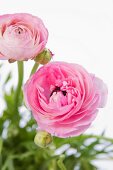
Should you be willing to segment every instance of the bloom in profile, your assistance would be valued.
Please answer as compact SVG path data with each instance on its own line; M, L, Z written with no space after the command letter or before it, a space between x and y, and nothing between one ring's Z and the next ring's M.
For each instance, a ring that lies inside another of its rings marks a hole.
M2 59L12 61L19 60L17 61L32 59L36 57L39 53L43 51L47 42L48 38L48 32L43 23L41 19L37 17L30 14L24 13L15 13L17 14L13 14L1 15L0 18L0 59Z
M39 129L45 130L51 134L62 138L80 135L89 127L96 116L99 108L104 107L106 103L107 97L107 88L103 81L94 75L89 73L81 66L77 64L73 64L62 62L52 62L45 65L38 70L26 83L24 87L24 93L26 104L32 112L34 117L38 123Z

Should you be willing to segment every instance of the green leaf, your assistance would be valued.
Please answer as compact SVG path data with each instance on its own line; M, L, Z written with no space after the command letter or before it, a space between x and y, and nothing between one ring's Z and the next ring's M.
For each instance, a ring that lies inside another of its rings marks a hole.
M14 167L13 160L9 158L5 161L5 163L2 168L1 170L8 170L6 169L11 170L15 170Z
M61 155L59 158L59 160L57 162L58 165L61 170L66 170L66 168L63 162L64 158L65 160L65 155Z
M0 136L0 155L1 155L3 144L3 140Z
M74 170L75 167L77 167L80 159L76 158L76 156L74 155L69 155L71 156L66 156L65 160L64 161L65 167L66 165L67 170Z
M3 63L0 63L0 69L3 65Z
M81 159L80 168L80 170L97 170L97 168L87 160L87 156L85 159Z
M8 170L15 170L14 167L13 161L14 160L10 159L8 161Z
M4 85L8 83L8 81L12 78L12 74L13 73L9 72L4 82Z

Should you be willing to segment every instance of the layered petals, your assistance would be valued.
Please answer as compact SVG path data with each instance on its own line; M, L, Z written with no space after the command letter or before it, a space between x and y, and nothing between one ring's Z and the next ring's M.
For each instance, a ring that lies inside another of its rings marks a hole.
M107 98L107 88L103 81L96 77L92 74L88 73L82 66L76 64L72 64L63 62L52 62L40 68L26 83L24 87L24 95L26 104L32 112L34 117L36 120L40 129L45 130L52 134L56 136L63 137L76 136L81 134L90 126L92 122L96 117L99 108L105 106Z
M44 50L46 44L48 39L48 32L43 23L41 19L30 14L22 13L15 13L17 14L13 14L1 15L0 18L0 59L11 60L15 60L19 61L26 60L34 58L40 53Z

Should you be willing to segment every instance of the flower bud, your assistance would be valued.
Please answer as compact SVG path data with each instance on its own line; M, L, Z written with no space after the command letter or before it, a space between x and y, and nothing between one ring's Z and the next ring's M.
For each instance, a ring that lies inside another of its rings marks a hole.
M51 143L52 142L52 138L51 134L45 131L41 130L39 130L36 135L34 139L34 143L40 147L44 148L48 147Z
M35 59L34 58L35 62L37 62L43 65L47 64L51 59L53 55L51 51L49 49L44 49Z

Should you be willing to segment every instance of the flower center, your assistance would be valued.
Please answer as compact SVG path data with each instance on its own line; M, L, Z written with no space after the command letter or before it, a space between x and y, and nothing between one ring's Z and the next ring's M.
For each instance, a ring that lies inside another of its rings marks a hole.
M63 91L59 88L61 87L56 86L55 88L50 95L50 98L52 96L54 92L58 93L56 92L62 92L62 93L65 97L67 92L65 91Z
M67 105L69 105L73 103L75 105L81 101L81 95L79 91L75 85L74 85L73 81L69 80L65 80L67 81L58 81L54 84L56 84L56 86L51 85L50 89L51 92L49 100L50 105L54 106L54 107L58 106L56 107L61 107Z
M19 27L14 31L18 34L21 34L23 31L23 29Z

